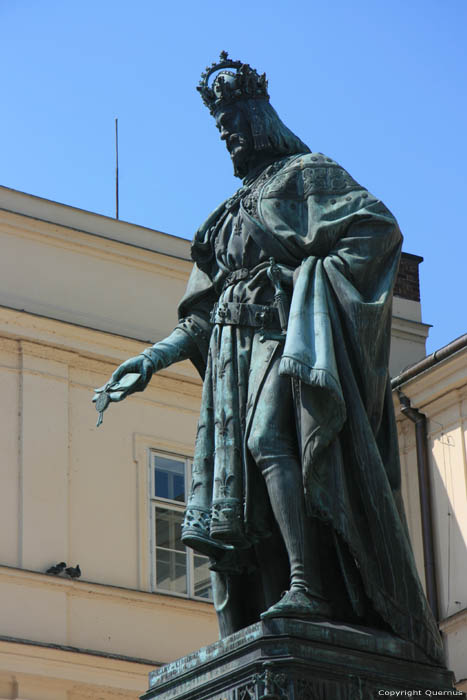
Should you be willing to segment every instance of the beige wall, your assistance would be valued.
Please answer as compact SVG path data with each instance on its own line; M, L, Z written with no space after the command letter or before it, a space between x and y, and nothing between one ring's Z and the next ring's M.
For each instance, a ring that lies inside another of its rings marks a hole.
M137 697L147 688L148 669L217 639L217 623L210 603L151 593L148 490L148 457L150 448L188 456L192 454L201 390L199 377L188 362L155 376L146 392L108 410L103 426L96 430L96 412L90 401L94 387L103 385L117 365L147 346L141 339L156 340L170 332L176 321L176 299L181 297L192 264L181 256L189 251L186 241L0 189L0 205L16 211L0 210L0 302L0 426L2 487L0 498L0 697L42 698ZM81 567L83 577L78 581L44 575L46 568L62 560ZM32 217L15 213L23 207ZM49 223L59 219L71 226Z
M458 680L467 679L467 463L466 455L467 441L467 349L463 349L403 384L400 388L411 401L412 406L426 415L428 420L428 447L431 485L436 567L441 623L448 659L448 665L454 672ZM400 413L399 401L395 398L402 467L404 496L407 508L409 527L419 569L423 582L423 556L414 424ZM467 689L467 682L463 682L462 688Z
M1 535L0 600L1 634L7 637L63 645L165 663L217 638L217 625L210 604L150 593L149 511L147 498L148 450L153 447L188 456L192 451L200 396L200 382L188 366L158 375L145 393L109 410L102 428L95 428L96 412L90 402L93 387L103 384L115 366L124 358L139 353L142 343L0 308L0 383L2 399L1 439L2 443L2 488L0 492L0 531ZM61 560L80 565L83 576L78 582L39 574ZM146 689L146 673L139 664L132 674L141 673L139 693Z
M30 699L135 698L147 688L147 669L187 653L217 638L217 626L211 604L151 593L148 497L148 456L150 448L190 457L193 450L201 388L200 379L189 363L181 363L154 377L147 391L107 410L102 428L95 428L96 412L90 402L93 388L104 383L118 364L167 334L175 325L176 307L191 269L188 241L0 188L0 412L1 470L0 515L0 697ZM392 361L394 373L423 355L427 327L421 323L419 303L395 300ZM405 492L413 536L419 552L420 536L409 430ZM82 566L82 579L75 581L44 575L46 568L61 560Z

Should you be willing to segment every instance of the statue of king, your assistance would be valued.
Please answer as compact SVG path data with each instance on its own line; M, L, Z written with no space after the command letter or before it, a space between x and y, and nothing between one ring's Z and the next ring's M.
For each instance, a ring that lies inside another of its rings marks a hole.
M153 373L188 358L196 365L204 382L191 485L183 527L184 544L210 557L214 600L222 637L264 618L287 616L304 620L336 620L384 629L414 643L436 664L443 660L440 636L418 578L403 511L398 450L388 370L392 292L398 268L402 237L395 219L382 202L358 183L334 160L311 150L285 126L269 102L266 77L222 52L220 60L205 71L198 89L227 147L242 186L228 200L220 204L197 231L192 244L193 270L179 308L179 323L170 336L120 365L104 389L106 403L145 389ZM112 391L129 373L140 376L124 390Z

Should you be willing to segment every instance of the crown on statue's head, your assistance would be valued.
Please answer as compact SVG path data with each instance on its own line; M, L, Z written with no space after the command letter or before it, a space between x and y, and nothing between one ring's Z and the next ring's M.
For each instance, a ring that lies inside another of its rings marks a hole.
M262 99L269 100L267 89L267 81L265 73L260 75L247 64L229 59L227 52L223 51L220 55L219 61L215 62L202 73L200 82L197 88L201 95L204 103L213 115L221 108L234 102L247 99ZM210 87L209 78L219 70ZM228 69L236 69L234 72Z

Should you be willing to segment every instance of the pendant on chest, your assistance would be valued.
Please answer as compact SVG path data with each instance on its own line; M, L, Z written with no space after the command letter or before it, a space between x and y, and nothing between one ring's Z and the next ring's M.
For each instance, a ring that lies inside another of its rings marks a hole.
M237 236L241 234L242 230L242 218L240 214L241 213L238 213L234 220L234 222L232 230L232 234Z

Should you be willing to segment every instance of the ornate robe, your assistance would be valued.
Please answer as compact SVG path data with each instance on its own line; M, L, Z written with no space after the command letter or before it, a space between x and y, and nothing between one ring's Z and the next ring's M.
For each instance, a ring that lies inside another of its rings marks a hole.
M392 214L335 162L321 154L309 153L281 159L271 164L215 210L195 236L192 249L195 266L179 308L180 326L195 339L198 351L193 360L205 380L193 471L193 482L184 525L185 542L215 558L225 546L233 546L251 566L253 547L271 532L271 513L266 491L246 445L259 393L273 358L280 354L280 374L290 377L294 392L294 413L308 514L327 531L322 553L334 562L328 585L337 570L341 588L336 587L336 598L346 597L350 620L368 622L368 601L381 620L398 635L413 642L438 664L443 660L440 637L419 582L404 517L400 488L400 466L388 371L392 291L398 267L402 236ZM252 305L256 311L274 306L274 288L267 275L271 257L279 267L290 307L286 337L281 339L277 322L262 330L248 321L225 318L240 305Z

